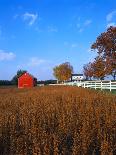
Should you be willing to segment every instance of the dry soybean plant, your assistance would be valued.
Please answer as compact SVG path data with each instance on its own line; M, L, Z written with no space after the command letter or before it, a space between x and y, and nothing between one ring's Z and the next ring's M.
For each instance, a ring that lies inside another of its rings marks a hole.
M45 87L41 87L29 89L22 89L10 88L0 89L0 155L115 155L116 153L116 96L108 94L93 90L68 86L47 86Z

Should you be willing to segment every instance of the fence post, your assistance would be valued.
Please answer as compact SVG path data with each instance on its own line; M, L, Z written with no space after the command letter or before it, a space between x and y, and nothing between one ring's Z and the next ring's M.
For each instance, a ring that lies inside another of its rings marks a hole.
M78 83L76 81L76 85L78 88Z
M88 83L86 83L86 88L88 88Z
M80 84L80 83L78 80L77 82L78 88Z
M101 91L102 89L102 80L101 82Z
M110 83L110 92L112 89L111 84L111 80Z
M84 89L85 87L85 82L84 84Z
M95 82L95 90L96 88L96 80Z

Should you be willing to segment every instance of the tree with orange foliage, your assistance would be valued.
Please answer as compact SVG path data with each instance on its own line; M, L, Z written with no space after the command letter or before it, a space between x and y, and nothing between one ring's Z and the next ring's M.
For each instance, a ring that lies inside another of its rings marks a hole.
M114 80L115 80L116 76L116 27L111 26L111 27L108 28L106 32L102 33L101 34L101 35L97 37L96 42L92 44L91 49L94 49L96 52L97 50L97 52L100 57L102 56L105 62L106 66L106 74L108 75L112 75Z
M86 78L86 80L90 79L90 81L93 76L93 72L92 63L88 62L90 63L84 65L83 67L83 71Z
M99 57L96 57L94 62L92 63L93 77L97 78L98 79L103 80L106 74L106 67L105 62L103 58L98 56Z
M57 80L58 79L60 81L65 81L70 79L71 75L73 72L73 67L71 66L69 62L64 62L66 63L63 63L53 68L53 73Z

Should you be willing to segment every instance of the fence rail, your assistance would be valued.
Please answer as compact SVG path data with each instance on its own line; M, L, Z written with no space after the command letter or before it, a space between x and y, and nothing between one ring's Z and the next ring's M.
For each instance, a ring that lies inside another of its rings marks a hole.
M81 81L79 82L70 82L63 84L65 85L69 85L81 87L86 88L101 89L101 90L106 89L111 90L109 91L116 90L116 81L83 81L85 82Z

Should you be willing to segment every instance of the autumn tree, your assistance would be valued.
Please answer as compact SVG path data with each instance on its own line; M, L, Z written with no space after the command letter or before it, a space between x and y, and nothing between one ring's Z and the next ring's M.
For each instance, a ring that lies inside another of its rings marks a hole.
M86 78L86 80L90 79L90 81L93 76L93 72L92 63L88 62L90 63L88 63L83 66L83 72Z
M115 80L116 76L116 27L111 26L111 27L108 28L106 32L100 34L102 35L98 36L95 42L95 43L92 44L91 49L95 50L98 54L98 56L102 57L104 59L106 66L106 72L107 70L106 74L108 75L112 75L114 80Z
M99 57L96 57L94 62L92 63L93 77L98 79L103 80L106 74L106 66L105 62L103 58L98 56Z
M71 75L73 72L73 68L70 64L69 62L64 62L66 63L63 63L53 68L53 73L56 78L57 79L59 80L57 81L65 81L70 79Z

